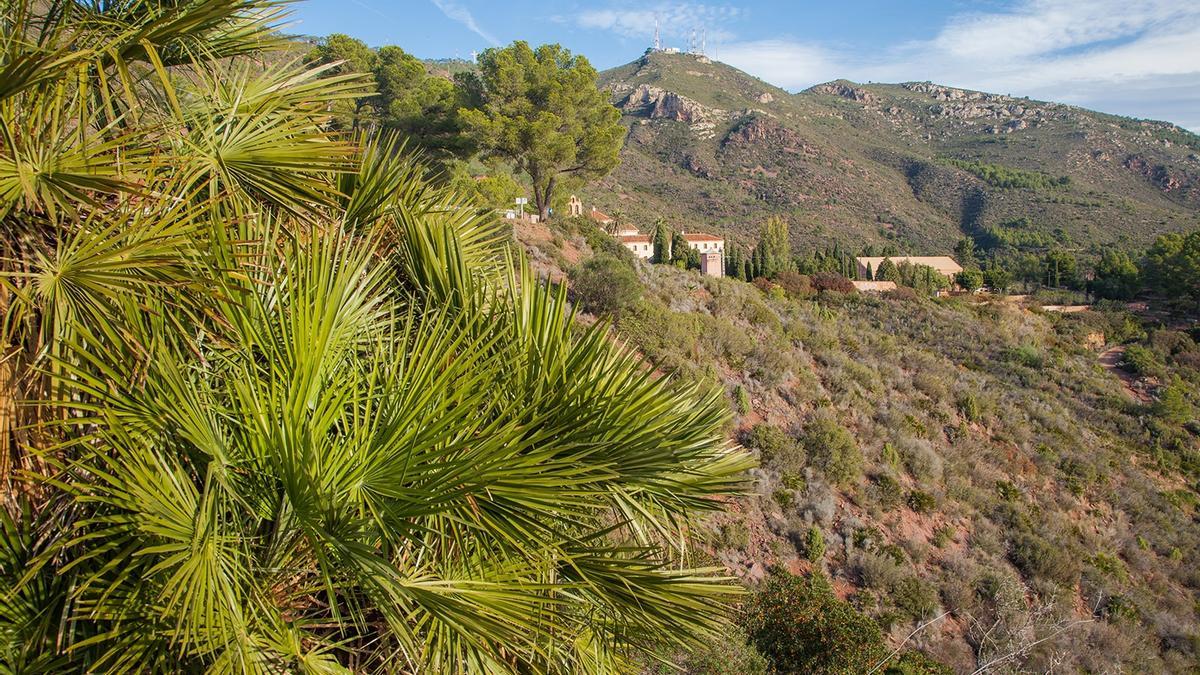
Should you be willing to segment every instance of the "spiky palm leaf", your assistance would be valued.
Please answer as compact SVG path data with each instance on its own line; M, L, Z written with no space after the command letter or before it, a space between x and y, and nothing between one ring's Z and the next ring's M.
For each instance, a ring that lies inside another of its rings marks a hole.
M422 178L424 171L389 140L347 142L325 132L323 111L338 98L361 93L362 81L289 65L252 69L233 59L266 24L276 3L254 0L166 3L130 1L90 12L52 1L38 31L5 27L3 71L20 77L0 92L8 150L0 149L0 166L14 166L3 199L6 230L0 291L6 375L22 384L33 456L22 485L33 508L0 523L0 604L19 618L0 625L0 668L130 672L606 672L623 670L630 650L650 642L699 640L722 621L721 601L734 591L709 570L686 570L675 547L692 516L736 488L748 460L721 440L727 412L721 396L658 378L600 325L579 331L562 289L540 282L511 254L494 218ZM57 173L29 168L59 161ZM68 33L79 53L63 51ZM45 616L30 609L46 597Z

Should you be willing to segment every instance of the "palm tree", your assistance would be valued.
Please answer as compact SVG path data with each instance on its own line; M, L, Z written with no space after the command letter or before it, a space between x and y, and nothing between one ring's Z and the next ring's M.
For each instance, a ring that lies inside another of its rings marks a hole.
M685 567L688 524L737 488L748 459L722 440L728 412L721 394L658 378L600 325L579 330L563 291L540 281L508 254L493 216L423 178L424 171L391 140L337 137L325 123L334 102L370 94L363 80L273 56L281 10L276 0L137 1L116 4L25 0L0 20L0 209L4 232L0 247L0 473L5 485L0 521L0 672L607 672L624 670L634 652L656 644L698 642L720 627L733 588L711 570Z

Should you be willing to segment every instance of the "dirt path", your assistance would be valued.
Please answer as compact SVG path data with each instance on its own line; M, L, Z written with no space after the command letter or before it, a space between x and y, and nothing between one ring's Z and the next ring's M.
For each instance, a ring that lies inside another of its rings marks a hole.
M1113 374L1121 381L1122 387L1130 397L1143 403L1150 403L1152 400L1150 396L1144 392L1134 388L1136 378L1131 374L1120 367L1124 357L1126 349L1122 344L1110 348L1099 354L1099 362L1102 367Z

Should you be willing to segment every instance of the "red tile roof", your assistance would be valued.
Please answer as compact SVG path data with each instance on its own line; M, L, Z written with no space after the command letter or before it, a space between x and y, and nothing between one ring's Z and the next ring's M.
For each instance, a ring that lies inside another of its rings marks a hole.
M652 238L648 235L636 234L638 235L622 235L619 237L622 243L650 243Z
M589 214L590 217L595 220L601 222L613 222L614 219L600 211L593 209Z
M723 237L715 235L700 233L687 233L683 235L686 241L723 241Z

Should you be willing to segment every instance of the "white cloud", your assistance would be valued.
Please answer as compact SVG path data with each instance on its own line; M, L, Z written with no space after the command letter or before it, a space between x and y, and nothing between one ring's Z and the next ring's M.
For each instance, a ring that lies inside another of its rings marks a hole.
M1193 129L1200 129L1200 112L1194 106L1200 91L1200 3L1174 0L1026 0L1009 12L963 14L950 19L932 39L884 47L873 54L834 49L813 43L791 40L770 40L723 45L720 59L776 84L793 90L841 77L862 81L930 80L949 85L1067 102L1117 113L1169 119Z
M787 88L795 89L845 76L846 62L837 54L819 45L782 40L762 40L723 45L717 55L721 61L742 69L768 82Z
M686 41L695 29L698 40L701 32L705 31L710 42L733 40L735 34L721 25L740 16L740 10L734 7L681 2L661 2L656 4L631 5L583 11L575 18L578 25L584 28L610 31L629 38L642 38L648 41L653 37L656 21L659 25L662 38L666 41Z
M500 46L500 41L480 26L468 9L453 0L430 0L447 18L459 23L492 45Z

